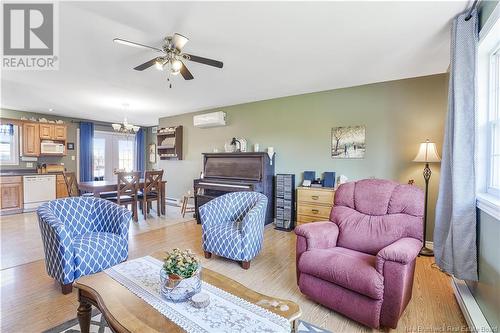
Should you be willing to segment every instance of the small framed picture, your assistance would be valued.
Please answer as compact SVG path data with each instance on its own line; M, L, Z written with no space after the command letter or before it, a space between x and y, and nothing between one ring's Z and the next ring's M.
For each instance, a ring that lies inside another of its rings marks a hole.
M148 148L149 158L149 162L152 163L156 163L156 144L152 143L153 144L150 144Z
M68 142L67 145L67 149L70 150L74 150L74 143Z

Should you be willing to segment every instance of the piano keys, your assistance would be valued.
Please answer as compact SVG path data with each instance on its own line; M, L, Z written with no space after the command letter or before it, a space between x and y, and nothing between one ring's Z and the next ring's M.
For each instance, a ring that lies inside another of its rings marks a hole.
M274 188L273 184L274 176L274 161L271 161L267 153L263 152L239 152L237 153L207 153L203 154L203 171L204 179L194 179L195 206L198 223L200 223L198 209L202 205L217 197L226 193L238 191L254 191L262 193L268 197L268 205L266 213L266 224L272 223L274 219Z

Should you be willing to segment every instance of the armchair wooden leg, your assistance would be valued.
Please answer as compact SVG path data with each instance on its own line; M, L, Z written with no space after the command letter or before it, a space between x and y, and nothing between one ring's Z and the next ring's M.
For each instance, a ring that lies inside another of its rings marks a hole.
M69 294L72 292L72 283L64 284L61 283L61 288L62 292L64 295Z
M146 201L144 201L141 205L143 215L145 220L147 219L148 212L147 209L146 205Z
M160 217L161 215L160 199L158 196L157 201L157 216Z
M212 253L210 252L204 251L204 255L206 259L210 259L212 255Z
M246 270L250 268L250 261L242 261L241 263L241 267Z

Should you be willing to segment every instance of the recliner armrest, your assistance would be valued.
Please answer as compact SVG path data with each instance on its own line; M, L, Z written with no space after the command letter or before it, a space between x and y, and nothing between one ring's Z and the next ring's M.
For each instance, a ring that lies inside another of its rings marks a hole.
M301 236L305 238L307 242L307 246L306 250L315 248L320 249L325 249L335 247L337 242L339 231L338 226L334 223L330 221L326 221L322 222L315 222L301 225L295 229L296 236Z
M380 250L377 254L376 259L376 268L378 272L383 274L383 268L385 261L397 262L405 265L413 261L418 255L422 247L423 243L419 240L414 238L406 237L407 238L402 238Z

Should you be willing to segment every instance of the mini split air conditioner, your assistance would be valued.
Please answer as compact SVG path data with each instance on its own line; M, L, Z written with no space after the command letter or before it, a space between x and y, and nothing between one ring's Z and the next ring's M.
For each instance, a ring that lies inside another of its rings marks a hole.
M226 113L221 111L210 113L198 115L193 116L193 124L195 127L202 128L216 127L221 126L225 126L226 124Z

